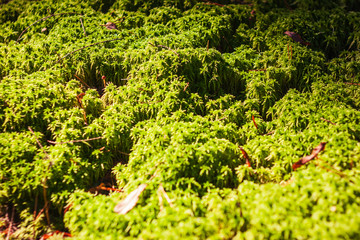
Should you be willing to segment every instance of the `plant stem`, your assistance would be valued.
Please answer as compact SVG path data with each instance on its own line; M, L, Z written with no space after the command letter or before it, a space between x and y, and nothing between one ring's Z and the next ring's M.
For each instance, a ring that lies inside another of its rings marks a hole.
M159 45L155 46L155 45L149 42L149 44L155 47L161 47L169 50L173 52L177 55L179 56L179 54L174 50L164 45Z
M53 144L63 144L70 143L85 142L95 140L104 138L102 136L98 137L92 138L88 139L74 140L73 140L65 142L57 142L49 140L46 141L50 143Z
M82 18L80 16L80 22L85 36L87 36L83 22Z
M46 156L47 158L48 156L48 154L45 150L40 142L37 138L34 132L30 126L28 128L29 130L34 136L37 143L40 147Z
M321 117L320 119L333 125L338 125L335 123L331 122L331 121Z
M6 240L9 240L10 238L10 236L12 232L12 227L13 223L14 215L15 208L13 204L12 208L12 212L11 219L8 230Z
M70 14L78 14L74 12L69 12L71 13L64 13L52 14L36 21L24 29L18 38L16 42L19 42L20 39L23 34L32 26L41 21L43 21L49 18L56 16Z
M344 82L344 84L355 85L356 85L360 86L360 83L356 83Z
M66 54L66 55L60 58L55 64L59 63L61 60L72 54L76 52L87 48L90 47L103 43L108 42L114 41L121 40L120 38L115 38L117 39L112 39L99 42L91 44L75 50Z

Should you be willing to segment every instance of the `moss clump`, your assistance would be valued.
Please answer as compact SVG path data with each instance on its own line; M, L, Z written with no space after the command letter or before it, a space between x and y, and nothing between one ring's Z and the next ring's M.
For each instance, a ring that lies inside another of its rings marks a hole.
M360 131L359 50L360 43L359 10L356 1L248 1L240 5L238 1L127 1L59 1L53 0L31 1L13 0L0 6L0 193L1 215L6 215L6 210L15 209L16 230L12 238L30 239L55 230L69 230L75 239L163 238L224 239L258 239L359 238L358 202L359 194ZM114 213L114 206L142 184L147 184L135 207L125 215ZM293 165L322 142L326 142L326 148L309 163L294 171ZM284 34L286 30L300 35L303 42ZM93 193L105 191L109 195L98 195ZM1 232L10 226L6 220ZM172 201L166 201L164 190ZM122 193L114 192L115 188L122 189Z

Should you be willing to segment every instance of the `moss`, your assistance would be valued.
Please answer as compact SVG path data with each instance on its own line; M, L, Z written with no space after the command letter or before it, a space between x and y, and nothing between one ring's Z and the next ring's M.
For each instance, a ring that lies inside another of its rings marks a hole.
M161 238L224 239L258 239L359 238L358 207L358 178L360 149L359 80L359 10L354 1L244 1L180 1L113 1L61 1L53 0L31 1L13 0L0 6L0 204L9 209L15 207L15 219L20 223L12 238L30 239L54 230L69 230L75 239L122 238L157 239ZM148 184L135 207L125 215L114 213L114 206L140 185ZM321 142L326 142L326 149L309 163L294 171L293 164L310 153ZM286 35L285 31L297 33L307 44L303 44ZM168 203L160 186L164 187L172 202ZM117 29L106 28L108 22L115 24ZM122 188L122 193L110 193L116 188ZM93 194L94 188L99 193L109 193L105 195ZM47 229L47 212L51 221ZM69 206L65 215L65 204Z

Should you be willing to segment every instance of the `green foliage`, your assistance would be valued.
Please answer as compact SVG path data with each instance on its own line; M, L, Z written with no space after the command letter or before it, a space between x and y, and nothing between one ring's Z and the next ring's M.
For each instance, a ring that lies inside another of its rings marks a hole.
M283 238L287 239L320 238L348 238L353 239L359 237L359 220L356 215L359 210L359 189L356 185L359 180L355 175L351 178L353 182L323 170L312 167L307 169L297 172L289 182L283 185L271 183L260 185L246 181L235 190L218 190L212 191L200 198L193 195L184 194L174 191L168 193L173 202L173 207L165 205L163 211L159 210L159 202L156 196L156 189L150 189L143 193L137 207L126 215L115 214L112 210L119 198L118 194L94 197L80 192L73 195L72 201L76 207L65 216L65 220L70 227L70 231L76 233L76 239L109 237L109 239L128 238L152 239L167 238L216 239L220 238L255 239Z
M226 187L233 187L237 185L234 175L234 169L239 163L238 147L231 142L235 142L237 137L235 128L229 124L225 126L218 122L209 122L202 118L198 118L190 119L185 122L162 118L162 120L156 122L150 121L144 122L133 128L132 136L134 144L127 166L118 165L114 170L121 187L129 183L131 187L147 180L155 171L159 171L159 176L152 181L163 182L165 187L169 189L185 189L190 191L199 193L210 188L217 187L221 188Z
M182 1L178 0L148 0L150 1L142 0L131 1L129 0L117 0L113 6L114 9L121 9L129 11L149 12L151 9L162 6L170 7L174 7L173 6L182 10L187 9L193 6L197 1L195 0L186 0Z
M46 129L46 122L44 118L45 113L61 107L68 107L72 105L72 100L70 97L71 92L67 91L66 90L63 84L55 82L56 75L54 76L51 72L47 75L43 74L36 74L28 76L24 78L12 77L2 80L0 84L0 97L3 103L1 107L1 113L0 118L2 123L1 128L4 131L8 130L13 131L23 130L27 126L33 126L40 130Z
M271 11L274 7L291 9L314 10L320 9L324 10L328 10L340 7L349 10L359 11L359 7L356 0L332 0L328 1L324 0L315 1L311 0L301 0L303 1L295 0L284 1L278 0L257 0L252 2L254 2L255 6L263 11Z
M349 213L356 210L358 204L356 203L359 192L355 182L351 183L347 179L343 179L338 176L320 169L315 169L312 167L307 170L300 171L294 175L293 180L286 186L267 184L259 186L250 182L245 183L239 187L240 198L242 202L243 215L245 219L249 219L249 224L245 234L246 238L256 238L260 230L262 238L286 238L290 239L311 238L339 238L344 237L357 238L359 231L357 225L358 220L355 216L352 218L346 218L348 222L343 218L345 213ZM339 191L344 194L334 194ZM350 185L352 190L348 191ZM303 224L298 224L300 220Z
M109 0L67 1L49 0L33 1L13 0L0 6L0 205L15 206L16 217L21 223L12 237L21 239L40 238L43 232L68 228L75 239L176 239L180 238L201 239L359 239L358 199L359 195L360 133L359 48L360 44L359 9L356 1L347 0L317 1L273 0L246 1L244 5L235 0L211 2L190 0L156 0L147 1ZM148 184L135 207L124 216L113 211L115 205L144 182ZM315 159L293 172L293 164L310 153L321 142L326 142L326 147ZM124 191L107 195L93 195L87 191L102 182ZM162 185L173 202L160 201L158 188ZM296 32L307 44L302 44L287 36L284 31ZM71 206L64 217L63 210L67 202ZM114 23L117 29L108 29L106 23ZM50 214L50 229L47 225L46 212ZM33 215L44 209L37 219Z
M0 179L1 193L0 200L2 204L9 198L15 201L30 195L34 195L33 191L36 190L37 186L41 184L42 175L41 174L45 164L41 159L35 159L36 155L40 152L36 143L35 137L29 132L25 132L21 133L17 132L18 133L1 133L0 142L1 140L1 155L0 160L1 172Z

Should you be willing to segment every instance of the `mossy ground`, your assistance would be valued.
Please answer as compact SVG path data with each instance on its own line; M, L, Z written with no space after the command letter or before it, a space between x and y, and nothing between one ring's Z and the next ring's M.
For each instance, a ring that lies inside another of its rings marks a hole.
M360 29L360 10L357 1L239 1L155 0L145 1L111 0L63 1L51 0L31 1L13 0L0 6L0 237L14 239L35 239L55 230L70 232L74 239L233 239L356 239L360 238ZM114 212L115 205L140 185L148 184L135 207L124 216ZM310 162L294 171L292 166L322 142L326 142L325 150ZM303 43L294 41L284 31L295 32L303 38ZM159 186L163 186L171 201L167 202ZM115 23L116 29L106 28L108 22ZM243 149L249 155L247 160L242 153Z

